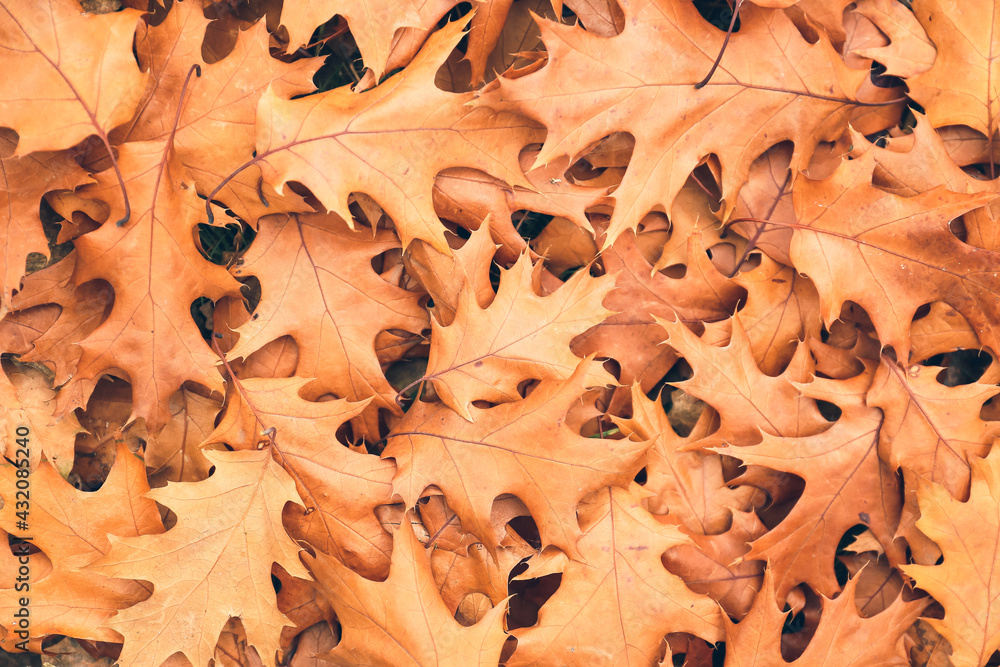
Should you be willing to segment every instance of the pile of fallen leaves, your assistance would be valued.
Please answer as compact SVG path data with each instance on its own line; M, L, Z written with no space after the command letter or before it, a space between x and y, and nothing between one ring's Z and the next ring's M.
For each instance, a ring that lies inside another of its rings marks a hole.
M0 550L0 645L10 651L79 651L123 665L690 665L987 665L1000 645L1000 455L989 453L1000 430L1000 241L997 158L1000 11L991 0L738 0L734 12L721 0L253 0L130 2L121 11L87 15L74 0L0 0L0 333L3 448L0 524L11 548Z

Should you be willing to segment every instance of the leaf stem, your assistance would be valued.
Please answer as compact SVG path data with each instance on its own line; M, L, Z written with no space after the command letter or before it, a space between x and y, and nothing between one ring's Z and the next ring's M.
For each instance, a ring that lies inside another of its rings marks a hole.
M724 53L727 47L735 27L735 23L738 19L740 10L744 0L737 0L733 9L731 21L721 48L713 65L705 78L695 85L695 89L700 89L707 85L720 64Z
M218 344L218 339L222 335L215 332L211 338L213 349L220 358L233 384L258 423L262 427L266 426L264 420L249 398L245 389L228 362L224 353ZM281 449L276 443L277 427L271 426L260 432L259 436L265 439L272 452L277 453L280 465L291 475L299 486L311 497L312 493L294 467L288 461ZM316 502L311 505L305 507L305 515L310 514L316 510ZM258 450L264 448L258 446Z

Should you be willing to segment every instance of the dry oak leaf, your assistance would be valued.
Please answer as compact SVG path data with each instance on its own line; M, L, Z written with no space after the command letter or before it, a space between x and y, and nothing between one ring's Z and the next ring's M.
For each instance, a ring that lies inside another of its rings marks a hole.
M685 321L711 321L729 317L743 295L743 290L723 276L713 265L704 248L700 234L692 234L685 241L687 263L683 279L674 279L651 267L643 256L636 236L630 232L618 237L613 246L602 253L602 260L607 273L615 276L615 287L607 296L603 305L615 313L573 341L573 350L579 354L593 354L612 357L621 365L621 382L658 381L676 360L670 349L663 345L663 330L657 323L657 317L674 317L678 315ZM662 373L657 376L654 370L663 363Z
M494 499L507 492L523 501L537 524L543 545L553 545L572 555L578 555L575 545L580 533L575 517L575 507L586 494L608 485L627 487L643 464L648 442L586 438L571 430L566 423L566 414L580 399L598 363L584 359L570 378L564 381L542 381L525 399L484 409L474 406L470 408L471 423L443 405L416 402L389 436L383 457L395 458L398 468L392 487L411 508L431 484L439 487L464 527L492 551L499 545L491 514Z
M374 582L363 578L333 559L321 554L302 557L329 599L343 630L341 642L325 658L339 665L365 665L391 667L439 665L443 667L493 667L499 662L501 650L507 637L502 624L507 604L498 604L473 626L465 628L455 620L438 593L431 571L429 554L418 541L409 522L405 521L394 534L392 560L388 578L383 582Z
M216 418L222 407L218 400L199 395L184 387L170 398L170 407L173 417L156 437L143 434L145 442L144 457L151 483L157 486L164 486L168 481L179 482L201 481L209 476L211 464L200 451L199 446L213 430Z
M894 468L907 467L927 480L942 485L958 500L968 499L972 459L986 456L1000 431L1000 424L983 421L979 416L983 403L1000 392L998 387L977 382L950 388L936 381L943 368L914 365L904 369L884 355L866 398L868 405L883 409L885 420L881 431L882 447L888 447L888 461Z
M49 256L49 248L39 216L39 203L46 191L71 189L90 181L89 174L80 167L69 153L39 153L20 157L0 158L0 318L10 309L12 291L18 290L23 276L28 255L33 252Z
M966 502L957 501L944 487L921 480L917 485L921 516L915 525L940 547L945 560L939 565L902 565L903 572L914 580L914 586L929 593L944 606L945 618L926 621L950 642L953 650L952 661L957 665L985 665L992 655L1000 646L1000 568L996 568L996 556L1000 541L1000 458L995 447L986 459L971 460L972 474L970 499Z
M927 33L911 11L901 3L888 0L860 0L853 11L869 19L890 41L890 45L855 49L854 52L867 59L871 59L885 66L885 74L905 78L914 77L931 69L935 61L937 52Z
M744 558L750 549L750 543L768 531L755 512L751 511L734 511L730 527L723 533L716 535L690 535L694 545L683 545L667 550L662 561L669 571L680 576L692 591L707 595L718 602L725 613L737 620L743 619L750 610L757 593L761 587L765 563Z
M434 87L435 72L462 37L465 19L450 24L432 34L415 59L404 69L374 89L358 94L348 86L294 100L284 99L272 88L264 93L257 108L257 154L246 166L259 165L266 181L282 194L288 181L297 181L309 188L326 208L351 222L348 198L354 191L369 194L393 220L404 248L416 237L427 242L441 253L449 254L443 227L433 208L434 177L445 168L461 166L478 169L509 183L530 189L517 160L521 148L540 136L538 125L514 114L467 106L475 93L460 94L446 93Z
M43 575L44 568L39 564L44 555L39 553L29 556L30 580L30 641L40 643L46 636L59 635L115 644L121 641L120 635L105 625L115 612L145 599L149 594L148 585L144 586L135 581L112 579L91 573L59 569ZM26 593L16 591L14 576L0 578L0 612L3 616L5 636L0 645L6 651L15 652L20 639L15 633L16 613L21 609L20 600ZM40 653L40 647L32 650Z
M479 399L499 403L519 400L518 383L527 379L566 380L578 369L581 359L571 352L570 341L612 313L600 304L613 287L614 277L608 276L592 277L587 270L578 271L552 294L540 297L533 285L533 273L542 268L542 263L532 265L529 255L524 252L511 269L502 269L497 295L485 309L478 302L474 285L467 284L460 293L454 321L450 326L441 326L436 319L431 322L431 343L425 378L431 381L441 401L471 422L470 403ZM588 382L595 386L609 384L614 379L598 366L588 365Z
M745 304L739 311L739 316L749 339L754 358L761 371L770 376L780 375L792 360L801 341L821 338L821 323L818 294L810 280L790 267L778 263L761 253L759 266L739 273L731 280L748 291ZM731 319L706 325L706 330L726 339L731 338ZM710 339L706 333L706 342Z
M565 177L570 164L566 158L558 158L540 168L530 169L538 153L537 146L520 154L519 161L531 188L511 187L502 181L478 170L467 168L451 168L440 173L435 180L433 196L435 208L441 217L473 228L489 213L497 219L505 219L520 211L531 211L565 218L593 235L593 229L586 212L590 208L610 201L606 195L608 187L595 187L586 183L576 184Z
M867 530L861 534L870 536L866 539L878 548L864 553L863 548L868 545L861 544L858 550L861 553L843 553L838 556L838 560L845 565L851 578L859 578L855 593L855 600L859 614L867 618L877 615L889 607L905 586L900 572L890 565L885 555L880 555L881 548ZM856 541L851 547L859 546Z
M792 200L792 185L789 167L794 150L793 146L786 141L768 149L751 163L746 183L739 190L730 225L749 241L749 247L760 250L774 261L786 265L791 263L788 253L792 231L787 225L796 222Z
M490 219L488 215L478 229L472 232L465 244L453 250L450 257L439 252L429 245L421 241L411 242L403 256L403 262L408 274L417 280L434 301L434 316L441 325L447 326L453 323L463 288L467 285L480 308L487 308L495 297L490 277L491 262L498 247L492 238Z
M615 422L627 436L634 433L640 439L653 441L646 463L647 481L643 488L654 495L646 500L646 507L655 514L673 516L692 533L704 535L720 534L728 530L731 524L733 510L744 510L749 508L757 490L750 486L728 487L724 478L721 459L718 455L679 450L687 442L675 433L659 400L649 400L638 385L632 385L632 416L629 420L616 418Z
M847 126L849 115L858 103L853 95L868 73L848 69L823 33L816 44L808 44L784 12L745 5L740 13L741 29L730 39L723 63L708 85L698 91L693 85L706 76L724 40L723 33L702 18L692 3L666 0L636 0L623 6L626 26L619 36L602 38L581 29L541 20L540 25L549 60L538 72L513 80L500 79L487 87L476 104L519 112L544 124L549 131L535 165L545 164L562 155L578 158L593 143L615 131L628 131L636 138L635 151L621 185L613 195L617 202L605 246L627 229L635 229L642 216L660 204L669 212L675 196L705 154L716 153L723 166L722 190L732 208L738 188L746 181L751 163L770 146L785 140L794 141L793 174L806 166L818 142L836 140ZM653 54L657 57L635 58L636 53Z
M39 307L7 313L0 321L0 348L10 354L23 355L30 352L34 341L54 325L59 316L61 308L53 303Z
M4 360L3 371L0 375L0 436L2 440L2 454L10 460L24 459L17 452L20 428L25 427L29 430L28 440L30 468L34 470L38 467L42 454L55 466L62 478L69 475L74 463L74 449L76 434L84 430L74 414L68 414L61 417L54 417L57 392L53 389L52 380L41 369ZM11 512L15 504L9 502Z
M80 570L106 554L111 546L108 535L131 537L164 532L159 512L153 501L142 496L149 491L143 462L129 451L123 443L117 446L118 456L103 486L95 492L80 491L64 480L52 465L44 461L32 473L30 497L30 523L32 542L46 553L56 567L71 570ZM17 479L15 466L5 466L0 469L0 497L5 500L0 512L0 527L17 536L16 483Z
M300 392L310 379L295 377L271 379L241 379L242 391L232 393L221 422L206 440L206 444L225 443L238 450L257 449L261 429L275 428L275 458L291 475L308 512L290 504L285 511L285 524L294 537L308 541L313 547L335 556L367 578L382 578L388 570L392 541L375 516L374 507L391 502L391 482L396 465L376 456L353 451L339 442L336 435L339 428L363 409L367 402L350 403L345 400L310 402L301 398ZM263 426L256 415L264 420Z
M694 372L693 378L672 385L705 402L718 411L721 421L719 429L694 444L702 449L725 444L740 447L760 442L762 435L789 437L809 436L829 428L829 423L821 415L812 399L803 395L794 383L809 380L812 370L812 362L805 345L799 345L789 365L781 375L772 377L763 373L755 361L749 338L739 315L732 317L732 333L728 346L719 347L706 343L679 321L657 320L670 336L666 343L688 362Z
M529 244L532 250L544 258L546 268L556 276L569 275L583 267L589 266L598 257L598 250L593 234L576 225L567 218L557 217L552 219L536 237L530 240Z
M938 301L931 304L927 315L914 321L911 331L912 350L910 364L919 364L938 354L948 353L964 349L976 349L981 347L978 338L964 317L945 303Z
M864 618L858 614L855 597L858 578L849 579L837 599L824 598L822 605L822 615L814 636L810 640L803 654L791 663L786 662L778 650L787 615L775 601L775 587L771 570L764 575L764 585L747 617L737 624L723 615L727 647L725 667L786 667L790 664L805 667L884 667L909 665L903 636L927 605L926 600L905 601L900 596L886 610L871 618Z
M934 129L926 115L913 111L916 123L911 133L901 137L887 138L884 147L869 142L861 135L852 133L855 149L859 153L866 149L874 153L877 164L873 176L873 183L884 190L906 197L925 192L942 185L952 192L973 193L997 190L996 183L978 179L965 172L953 159L942 133Z
M4 61L5 79L0 99L0 124L18 131L19 139L16 155L70 148L95 133L106 138L108 130L132 118L145 86L145 77L136 64L132 49L134 34L141 12L131 9L104 15L84 14L75 0L11 0L0 5L0 56Z
M893 546L893 537L899 521L901 506L899 484L893 469L879 458L878 446L883 418L880 410L865 406L857 389L870 383L866 374L847 381L816 379L809 384L799 385L805 397L830 401L842 409L842 416L829 429L819 434L794 437L778 437L765 432L762 444L746 447L717 448L716 452L740 459L748 466L761 466L805 479L805 489L789 514L772 530L754 542L748 558L767 560L779 602L783 602L791 589L803 581L823 595L832 597L841 589L833 568L838 543L849 528L860 523L866 525L888 552L894 564L903 558Z
M132 581L110 579L81 569L98 559L110 549L108 534L131 536L163 532L163 528L156 504L142 496L148 489L143 462L119 444L117 460L101 489L95 492L83 492L68 484L48 462L42 462L31 476L30 501L30 533L33 543L48 555L54 569L45 575L36 562L31 563L30 612L32 638L58 634L110 642L121 641L116 633L104 626L114 612L148 597L148 587ZM5 465L0 471L0 496L4 501L0 514L0 526L14 537L24 533L17 529L17 468ZM11 624L4 626L11 638L17 619L14 614L19 598L26 595L5 581L0 584L0 607Z
M375 348L375 337L381 330L396 329L417 334L427 327L428 313L418 303L421 294L403 290L380 277L372 267L371 260L382 253L399 249L399 240L390 230L351 229L335 215L324 214L270 216L261 220L259 232L236 275L254 275L260 280L262 296L253 316L237 330L241 336L229 356L246 357L283 336L292 336L298 347L297 375L317 379L309 388L308 399L328 393L356 401L376 397L371 409L363 414L364 432L378 434L376 407L400 412L393 399L395 392L384 377Z
M203 452L215 467L215 473L204 482L175 483L150 491L146 496L177 513L177 524L164 534L125 538L109 537L113 546L108 554L90 566L88 570L108 576L149 581L155 586L152 598L120 612L108 625L125 636L121 667L158 667L174 653L183 652L194 665L208 665L220 634L231 617L240 617L249 639L267 665L274 665L280 628L290 622L276 609L276 595L271 580L271 564L278 563L293 576L308 577L298 558L300 548L286 535L281 518L285 503L301 503L290 476L273 459L269 447L259 451Z
M913 12L937 48L937 56L930 70L907 81L910 91L909 95L924 108L933 126L966 125L992 139L996 133L1000 102L995 82L1000 79L1000 51L996 37L1000 32L1000 8L988 0L965 2L957 0L919 0L913 3Z
M204 17L201 1L174 2L164 21L154 26L140 25L136 40L136 52L143 69L150 71L150 80L135 118L112 136L121 142L165 140L172 136L177 159L189 170L200 193L207 194L216 184L242 165L253 151L255 139L254 124L257 104L268 84L281 96L302 95L313 91L312 77L322 61L318 59L300 59L293 63L283 63L269 55L269 37L263 20L237 35L234 50L219 62L209 63L204 60L202 46L209 20ZM272 191L258 190L259 172L247 169L229 183L229 188L213 197L222 201L244 220L255 223L259 216L295 210L308 210L297 196L280 197ZM200 76L186 81L192 64L200 67ZM183 96L183 106L178 115L177 107Z
M912 667L954 667L954 663L950 660L951 648L949 642L945 639L930 625L926 619L918 619L916 623L907 631L907 637L913 644L910 653Z
M722 641L722 615L717 604L708 596L690 591L681 578L667 570L660 559L664 552L675 546L691 544L690 539L678 526L658 522L642 505L642 491L635 486L630 490L612 488L599 491L580 506L579 518L584 534L579 543L580 558L569 561L562 573L561 585L540 609L537 625L512 632L518 639L517 649L507 663L510 667L545 664L593 664L621 666L659 665L662 638L670 632L688 632L711 642Z
M538 553L522 538L510 530L498 549L496 561L481 544L473 544L461 552L438 548L430 548L431 567L438 590L448 609L456 614L457 620L469 619L474 621L480 619L483 611L503 605L507 595L511 571L525 559Z
M907 199L878 189L871 184L876 161L874 151L868 151L854 160L845 160L831 178L820 181L800 179L793 190L797 222L794 227L790 253L795 269L811 277L819 293L823 319L827 326L840 317L843 304L850 299L869 313L882 345L893 347L899 359L907 360L910 352L910 327L915 312L922 304L942 300L964 315L976 330L983 345L1000 351L1000 279L997 272L1000 254L963 244L950 230L949 223L959 215L994 200L995 194L957 194L938 188ZM853 267L848 272L839 267Z
M118 147L119 163L133 208L130 221L122 228L109 221L121 218L122 204L117 182L104 171L96 176L99 185L82 190L87 197L111 203L111 218L100 228L75 240L79 255L73 281L78 285L94 279L105 279L115 290L114 304L107 321L78 343L84 350L70 388L84 380L94 381L104 373L117 368L126 373L133 388L134 415L145 418L149 432L155 435L172 417L169 400L185 381L193 381L223 393L222 383L214 368L218 358L207 345L189 312L192 301L203 296L215 301L227 295L239 296L239 283L222 267L211 263L200 254L193 232L204 211L188 171L179 163L169 145L162 142L132 142Z
M310 38L316 29L338 14L345 19L361 54L364 66L373 70L375 81L380 80L385 71L396 33L405 28L417 28L425 31L433 28L443 13L456 4L456 0L446 0L447 9L432 17L421 9L428 3L408 0L290 0L282 6L280 23L288 31L288 51L294 51L299 47L310 43Z
M21 361L44 363L55 371L54 384L63 385L75 374L82 350L76 343L84 339L100 325L107 315L115 295L103 281L92 281L78 286L73 281L78 254L74 251L58 262L26 277L21 290L12 299L13 308L18 309L14 317L26 313L28 309L57 307L59 311L56 321L33 339L31 349L21 356Z

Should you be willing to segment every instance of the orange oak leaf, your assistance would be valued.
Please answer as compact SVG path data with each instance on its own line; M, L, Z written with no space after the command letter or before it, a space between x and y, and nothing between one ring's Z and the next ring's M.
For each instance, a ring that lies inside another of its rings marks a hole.
M59 570L40 577L37 557L29 557L31 574L30 601L30 640L39 642L52 635L60 635L114 644L120 641L120 635L105 624L118 610L134 604L148 597L149 592L146 587L135 581L112 579L83 572ZM16 619L15 614L24 608L19 604L23 594L15 590L16 579L5 579L0 585L0 611L5 619ZM0 644L6 651L15 652L20 639L11 623L7 622L3 628L7 634Z
M116 611L148 598L148 586L132 581L111 579L82 569L106 554L111 545L108 534L126 537L160 533L164 530L154 502L142 496L148 490L143 463L123 445L118 445L118 458L101 489L91 493L80 491L64 481L50 463L44 462L31 474L27 512L31 542L49 555L48 574L36 558L29 559L30 609L31 637L59 634L110 642L120 641L117 633L104 626ZM0 513L0 525L13 536L26 535L26 531L18 530L17 478L14 466L4 466L0 471L0 497L5 501ZM13 638L17 619L15 613L26 591L18 592L12 576L0 582L0 607L3 611L8 642Z
M498 219L503 219L519 211L531 211L565 218L592 234L593 229L586 213L588 209L609 201L606 195L608 187L591 186L587 181L578 184L566 179L566 173L570 163L564 158L558 158L543 167L530 169L538 153L538 147L530 147L520 153L519 162L532 188L528 189L521 186L511 187L502 181L478 170L467 168L449 168L436 176L433 197L435 208L442 217L474 228L488 213Z
M494 500L503 493L514 494L527 506L539 529L543 544L550 544L576 556L575 542L581 533L574 519L576 505L588 493L607 485L624 486L630 483L641 466L648 442L586 438L570 430L564 419L568 410L580 399L597 363L585 359L567 381L544 381L524 399L490 408L469 407L471 422L442 405L416 402L389 436L383 457L394 458L398 467L392 488L412 507L430 484L439 487L466 530L476 535L491 551L499 545L490 516Z
M959 500L968 498L972 459L987 455L1000 429L1000 424L986 422L979 417L982 404L1000 391L996 386L978 383L949 387L938 382L937 377L943 368L915 365L905 369L884 355L867 396L867 404L883 409L885 420L880 433L885 447L889 448L888 462L895 467L905 466L929 481L942 485Z
M133 537L164 532L158 509L153 501L142 496L149 491L143 462L120 443L117 448L117 459L101 489L94 492L80 491L64 480L55 468L47 462L42 462L30 477L30 531L32 542L45 552L56 567L71 570L81 570L106 554L112 546L108 536ZM17 536L16 467L6 465L0 469L0 496L5 502L0 511L0 527Z
M463 550L452 551L425 544L425 548L431 547L431 568L441 596L450 611L454 612L458 620L466 619L476 622L491 609L505 604L511 572L524 559L537 553L531 546L511 531L507 531L507 535L498 549L496 562L482 544L474 544Z
M110 537L112 545L108 554L89 566L89 570L110 577L146 580L154 585L152 598L120 612L108 624L125 637L120 663L123 667L142 666L157 667L173 654L181 651L194 664L209 664L221 631L231 616L240 616L249 640L267 664L273 665L280 629L288 621L276 608L275 592L271 582L271 564L276 562L294 576L308 576L298 559L299 546L286 535L280 518L286 502L301 503L290 476L264 451L229 452L204 451L216 472L204 482L174 483L147 493L146 497L170 508L177 514L177 524L164 534L125 538Z
M676 526L660 523L642 507L641 491L611 488L597 492L580 506L579 518L584 534L578 546L582 558L566 563L558 591L540 608L537 625L513 631L519 643L508 665L572 664L658 665L662 639L669 632L688 632L713 642L722 640L722 615L717 604L707 596L690 591L679 577L669 572L661 561L662 553L673 547L690 543L690 539ZM530 569L518 578L532 576Z
M615 419L616 424L627 434L635 433L638 438L653 441L646 464L647 480L644 489L656 495L646 500L646 505L654 514L671 514L692 533L706 535L724 533L732 522L732 512L749 508L756 491L751 486L727 487L723 474L721 457L717 455L679 450L687 442L675 433L659 400L648 399L637 385L632 386L632 418L627 420Z
M674 317L676 312L684 321L711 321L728 317L737 306L742 290L718 272L705 252L700 235L692 235L685 242L687 264L682 278L674 278L654 269L642 255L638 237L625 232L601 255L606 271L615 277L615 287L604 300L604 306L614 312L608 318L573 341L573 349L579 354L592 354L614 358L621 366L621 381L626 384L638 379L647 390L666 373L676 360L676 355L663 343L663 330L657 323L657 317Z
M927 71L934 65L937 53L935 46L912 12L899 3L883 0L860 0L853 11L872 21L875 26L889 38L891 44L886 46L869 46L855 50L858 55L877 61L886 67L886 74L901 77L914 77Z
M848 529L860 523L866 525L897 563L902 557L893 546L893 538L899 519L901 506L898 481L892 469L879 458L878 447L883 417L880 410L862 405L857 388L870 382L867 375L843 381L820 379L799 386L805 397L830 401L842 409L842 416L827 431L813 435L782 437L765 432L760 445L718 448L717 452L738 458L748 465L757 465L799 476L806 482L802 496L778 526L754 542L748 558L767 560L779 602L784 601L790 590L799 583L806 582L816 591L832 598L840 589L833 567L838 543Z
M945 303L937 301L931 304L926 316L915 320L911 332L911 340L913 348L911 354L911 363L921 363L938 354L953 352L962 349L975 349L980 347L978 338L963 316Z
M641 217L659 204L669 211L674 198L704 154L715 153L723 164L722 190L731 200L746 179L752 161L769 147L784 140L794 141L793 173L806 166L818 141L837 139L857 103L854 94L867 74L849 70L821 32L816 44L809 45L783 13L745 5L740 13L741 29L729 41L723 65L705 88L697 89L694 84L706 76L722 44L723 34L704 20L693 4L644 1L623 4L625 19L623 33L607 39L581 29L545 21L539 22L550 62L538 72L488 88L476 103L498 109L515 110L543 123L548 129L545 144L535 164L544 164L561 155L580 156L589 145L615 131L629 131L636 139L636 148L623 182L613 195L617 203L605 246L627 229L635 229ZM636 52L660 54L657 58L634 58Z
M921 516L915 525L940 547L944 560L940 565L902 565L903 572L914 580L916 587L929 593L945 608L945 619L928 619L928 623L952 644L952 662L956 665L985 665L1000 644L1000 575L995 565L995 555L1000 544L1000 526L997 519L1000 502L1000 459L994 449L986 459L971 461L971 493L968 502L957 501L945 487L925 481L919 481L917 491Z
M315 89L311 80L320 63L319 59L301 59L289 65L269 56L269 37L263 21L237 34L235 48L223 60L211 63L205 62L202 45L209 20L204 17L200 1L174 2L164 21L153 26L140 25L136 40L136 51L143 68L149 72L149 84L141 101L139 113L113 137L118 141L162 141L172 136L177 159L190 172L199 193L205 194L248 159L254 148L254 120L258 100L269 85L281 96L303 95ZM259 216L295 210L309 210L295 195L280 197L268 188L267 193L258 185L259 171L247 170L231 181L227 189L215 196L245 220L255 222ZM200 66L200 75L184 84L192 65ZM178 113L177 106L183 96L185 102Z
M243 389L232 395L221 420L204 443L225 443L238 450L256 449L261 439L260 430L275 428L275 460L287 470L307 508L306 513L292 504L285 509L285 524L296 538L305 540L318 549L337 558L368 578L382 578L388 569L391 540L375 516L374 507L391 502L391 481L395 471L395 464L373 455L353 451L339 442L336 435L339 428L366 407L364 402L350 403L345 400L314 402L304 400L299 394L309 379L295 377L275 379L246 379L240 381Z
M75 374L82 350L76 343L85 338L103 322L113 301L114 294L103 281L92 281L78 286L73 281L78 255L74 252L58 262L26 277L20 290L13 299L13 306L18 309L18 314L25 313L30 309L44 308L51 304L59 309L59 315L55 322L32 340L31 348L21 356L21 361L43 363L53 368L55 374L54 383L64 385Z
M910 349L909 332L914 313L922 304L942 300L964 315L976 330L983 344L1000 350L996 323L1000 321L1000 278L994 275L1000 255L964 244L951 231L948 223L959 215L994 200L994 194L955 194L939 188L907 199L874 188L870 183L876 160L872 150L853 160L843 162L831 178L819 181L800 179L794 193L796 217L790 254L795 268L811 277L819 292L823 319L828 326L839 317L843 304L850 299L865 309L874 324L883 345L892 346L900 359L908 359ZM840 266L855 267L852 271L833 271Z
M73 468L75 435L83 430L74 414L55 417L57 392L53 388L51 379L41 369L4 360L0 377L0 431L3 437L3 455L11 460L28 458L31 469L36 469L43 453L64 479ZM27 449L30 456L18 456L17 451L21 429L27 429Z
M357 401L375 397L373 408L358 419L367 434L378 433L376 406L400 412L393 399L395 393L384 376L376 355L375 338L380 331L394 329L419 334L427 325L427 313L418 303L420 295L392 285L373 270L371 260L379 254L400 248L398 238L389 231L352 230L336 216L312 214L268 217L262 220L257 238L235 275L255 275L261 282L261 300L252 317L237 330L241 337L229 355L244 358L285 335L294 339L298 347L297 375L316 378L306 397L313 399L327 393Z
M993 82L1000 78L995 35L1000 31L1000 10L991 2L960 3L953 0L923 0L914 4L913 11L937 49L937 56L932 67L909 82L912 97L924 108L933 126L966 125L982 133L991 139L997 131L997 119L1000 112L1000 100Z
M213 369L218 358L207 345L190 314L191 301L203 296L215 301L226 295L239 296L239 285L225 269L208 261L200 254L193 232L203 210L188 171L179 162L168 144L161 142L131 142L118 148L120 166L126 181L133 213L127 225L120 227L110 221L120 218L122 203L117 184L103 172L97 175L98 185L81 191L88 197L105 201L112 206L110 219L96 231L75 240L79 255L73 281L78 285L94 279L105 279L116 292L110 316L98 328L78 343L84 351L71 385L77 385L83 380L95 380L102 374L115 368L125 372L133 387L134 415L144 417L149 431L155 435L170 419L169 397L188 380L222 392L221 381Z
M434 33L411 64L378 87L359 94L345 87L294 100L283 99L272 87L262 95L257 110L257 155L246 166L259 165L266 181L282 194L288 181L297 181L307 186L325 207L349 222L348 195L361 191L373 197L394 222L404 248L416 237L425 241L440 252L449 253L443 226L434 211L432 200L434 178L441 170L459 166L478 169L514 185L530 188L517 160L521 148L540 134L535 124L513 114L467 107L474 94L450 94L433 87L434 73L461 37L464 21L457 21Z
M59 316L61 308L54 304L47 304L37 308L33 308L7 313L0 321L0 347L9 353L21 355L28 354L32 350L33 342L54 325Z
M288 46L291 51L308 44L315 29L335 16L340 14L346 20L363 59L365 66L373 70L376 81L382 78L393 43L393 37L399 30L409 27L428 29L441 18L442 11L428 21L422 15L421 6L429 3L410 0L395 2L384 0L291 0L283 4L280 23L288 32ZM444 11L456 4L455 0L446 0Z
M484 667L497 665L506 636L503 626L506 604L497 605L472 627L464 627L455 620L438 593L431 571L429 555L417 540L409 523L405 521L395 534L390 573L385 582L374 582L361 577L335 560L321 554L302 557L328 598L343 628L343 638L325 658L341 664L400 666L419 666L433 664L451 667L479 666Z
M758 368L740 315L732 317L732 334L728 345L722 348L707 344L682 323L657 318L658 323L668 332L667 344L688 361L695 374L692 378L675 384L678 388L712 405L719 412L721 421L719 429L697 443L698 447L710 447L725 444L740 447L760 442L762 435L793 437L811 435L826 429L830 425L820 414L813 400L803 395L793 383L807 380L812 370L812 364L804 345L800 345L786 371L777 377L767 376Z
M474 285L467 284L460 293L454 321L450 326L442 326L435 320L431 322L431 345L425 377L431 382L444 403L471 422L469 406L476 399L499 403L519 400L517 385L526 379L565 380L577 370L581 359L571 352L570 340L602 321L610 312L600 305L613 286L613 278L609 276L593 277L585 269L576 273L552 294L540 297L533 286L532 274L540 265L533 265L528 254L523 254L511 269L501 270L499 289L493 301L485 308L478 303ZM588 381L595 385L607 384L612 378L597 367L590 367Z
M107 133L115 126L128 121L135 111L145 85L145 77L136 64L132 51L133 37L141 12L131 9L109 14L93 15L82 13L79 4L70 0L39 2L32 0L13 0L0 6L0 53L4 58L5 82L0 97L0 116L3 126L13 128L19 135L16 155L70 148L93 134L101 135L107 143Z
M681 577L692 591L707 595L718 602L726 614L738 620L742 619L749 611L761 587L765 563L744 558L750 549L750 543L766 533L767 529L753 511L734 511L731 526L724 532L717 535L691 535L692 545L682 545L669 549L664 555L663 562L669 571Z
M749 339L754 358L761 371L771 376L782 373L794 357L800 341L820 338L821 322L818 295L810 280L789 267L779 264L766 255L760 255L760 265L750 270L739 272L732 281L747 291L745 305L739 312L739 318ZM732 319L706 324L706 330L721 339L728 339L731 335Z
M38 213L40 199L48 190L71 189L90 181L89 176L73 159L68 153L38 153L21 157L0 158L0 246L3 250L0 258L0 317L10 309L11 293L18 289L25 272L25 264L29 253L36 252L48 256L49 250Z
M986 180L981 180L962 170L952 157L941 133L933 128L927 116L914 111L916 122L911 134L901 137L888 139L883 147L871 144L862 137L854 135L855 146L858 153L866 146L874 155L877 165L873 174L873 183L881 188L905 197L925 192L941 185L954 192L974 193L988 191L997 192L996 184Z
M146 434L144 456L150 482L156 486L164 486L168 481L179 482L199 481L208 477L211 465L198 448L204 442L215 426L215 420L223 405L217 400L202 396L184 387L170 398L172 418L156 437Z
M824 598L822 614L818 627L802 655L791 663L785 661L778 650L782 628L786 621L786 614L775 603L775 583L769 570L764 576L764 585L747 617L737 624L724 617L727 646L725 667L782 667L788 664L806 666L837 666L874 667L905 666L910 664L905 649L903 635L925 608L926 600L906 602L900 596L885 610L871 619L858 615L855 599L858 578L849 579L837 599Z
M490 221L488 216L476 231L472 232L467 242L458 249L454 249L450 257L439 252L429 245L421 241L412 242L403 255L403 261L408 273L418 280L434 301L434 314L440 324L445 326L452 325L461 299L462 290L467 285L477 304L483 309L487 308L495 296L490 279L490 263L497 249L491 234Z

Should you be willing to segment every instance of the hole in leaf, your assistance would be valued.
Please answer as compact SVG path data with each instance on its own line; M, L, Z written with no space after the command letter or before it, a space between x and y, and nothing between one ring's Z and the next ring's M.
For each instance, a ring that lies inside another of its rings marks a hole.
M870 75L872 82L876 87L883 88L896 88L904 85L903 80L898 77L885 74L887 68L880 63L873 61L871 66Z
M228 266L237 258L243 255L256 236L256 232L249 226L237 223L228 223L224 226L212 225L201 223L197 225L199 251L205 259L217 265Z
M716 178L708 159L706 159L691 172L690 179L711 199L713 206L713 210L717 210L721 203L721 186Z
M214 325L213 320L214 302L206 297L199 297L192 302L190 309L191 315L201 334L206 342L210 342L211 337Z
M245 277L237 277L237 280L242 284L241 293L246 301L247 310L253 314L260 302L262 294L260 280L255 276L247 276Z
M835 422L842 416L842 409L830 402L818 399L816 399L817 408L823 418L830 422Z
M994 359L988 352L977 350L961 349L950 352L935 355L922 362L922 366L937 367L945 367L938 374L936 378L939 383L948 387L952 387L970 384L975 382L981 378Z
M508 523L509 528L513 530L536 550L541 548L541 540L536 523L530 515L524 515L513 518Z
M693 4L703 18L712 25L724 33L727 30L732 20L733 13L733 9L727 0L694 0ZM733 29L734 34L740 30L740 20L738 16Z
M554 216L527 210L517 210L511 216L511 220L514 227L521 237L527 241L531 241L537 237L553 218Z
M659 271L659 273L671 279L680 280L685 277L687 270L687 265L683 264L676 264L664 268Z
M532 626L537 623L539 610L556 591L561 583L562 573L555 573L535 579L511 581L508 586L508 593L513 596L509 603L507 620L508 630Z
M527 397L538 385L540 381L533 379L521 381L515 389L522 399Z
M429 382L420 382L426 372L427 358L415 358L413 359L403 359L392 364L385 370L385 376L390 385L398 392L402 391L401 401L403 410L407 411L420 391L420 399L426 401L432 400L429 391L433 391Z
M805 603L797 613L789 614L782 629L781 646L781 656L787 662L792 662L801 657L815 633L820 620L822 607L819 597L808 586L802 585L795 590L804 592Z

